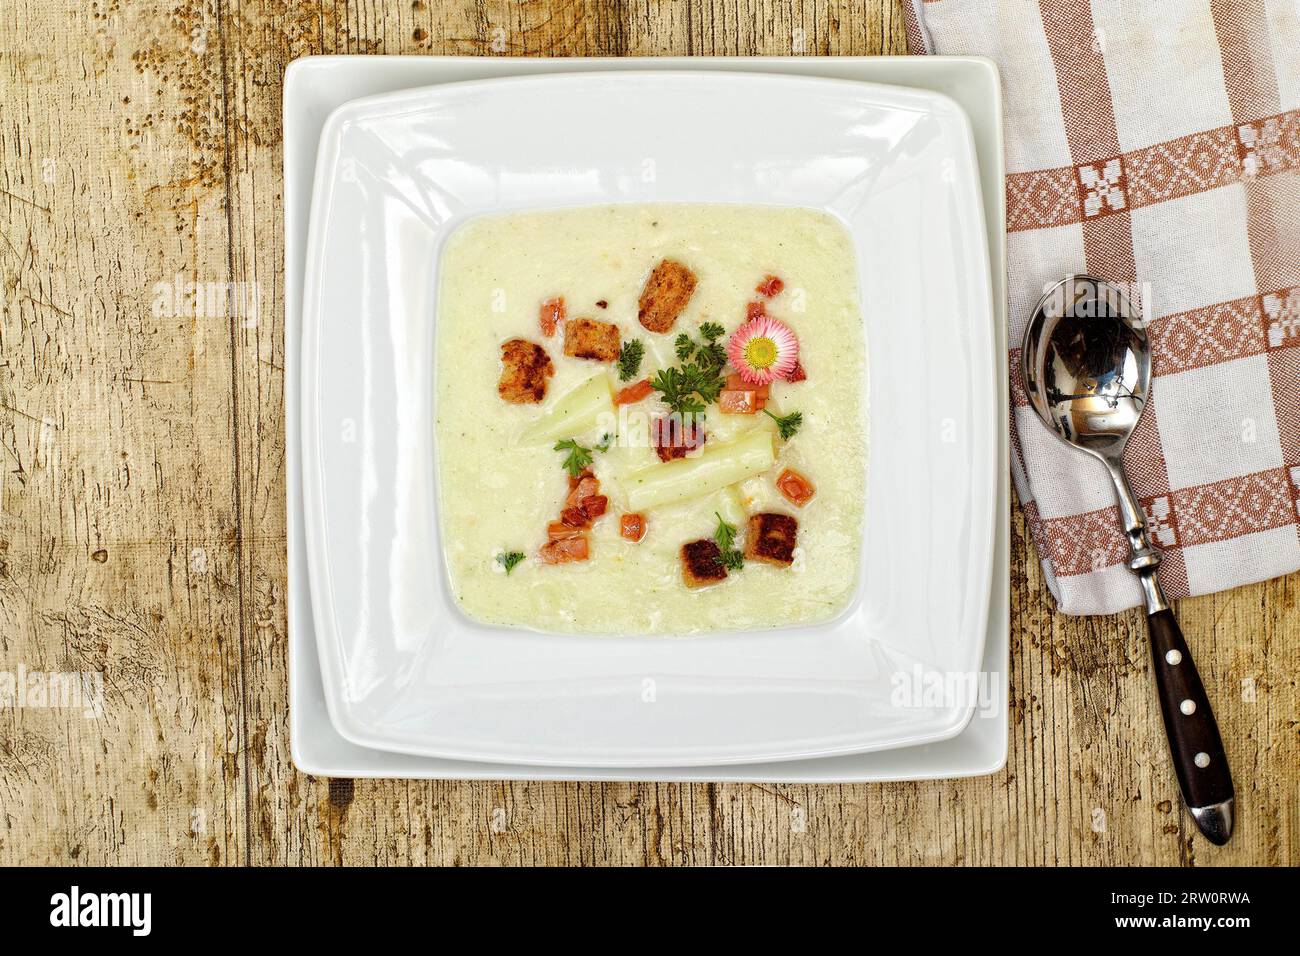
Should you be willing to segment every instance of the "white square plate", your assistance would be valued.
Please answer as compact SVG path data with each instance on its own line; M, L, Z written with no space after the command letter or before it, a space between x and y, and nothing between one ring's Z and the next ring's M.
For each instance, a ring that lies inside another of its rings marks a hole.
M846 197L887 203L873 215L896 209L910 217L918 231L904 236L912 252L922 249L930 260L949 258L917 285L896 289L891 275L889 309L895 314L925 315L925 324L894 323L897 329L870 326L872 305L883 308L884 271L898 274L899 262L890 259L891 246L872 234L863 237L862 274L873 376L872 501L886 488L897 505L893 484L881 484L881 469L905 486L908 473L881 466L882 438L892 431L880 425L880 411L900 404L880 392L882 349L901 362L918 339L958 353L954 363L960 395L933 400L904 381L900 383L922 409L919 419L928 427L920 431L897 430L895 455L910 437L921 450L921 467L929 479L946 477L945 466L969 470L972 476L955 508L949 497L947 513L912 522L895 509L874 510L868 520L868 538L893 538L902 550L874 549L867 553L867 580L854 613L825 635L806 628L788 634L741 638L745 648L728 647L729 637L712 637L694 641L594 640L526 636L533 647L521 645L519 633L478 631L450 613L443 594L433 601L425 599L442 580L384 578L377 592L366 589L353 574L376 557L381 567L394 542L391 538L365 558L361 531L393 520L395 501L389 500L387 513L367 512L374 500L411 491L400 487L412 477L388 472L378 493L357 493L372 477L364 473L367 467L387 468L384 457L357 456L357 449L330 448L331 429L318 427L325 417L338 424L351 417L367 441L388 427L388 440L428 444L428 435L418 436L418 414L403 424L400 407L366 408L380 396L356 384L365 380L354 367L349 385L346 360L378 344L392 364L384 388L411 375L428 356L407 362L393 360L427 347L433 312L429 264L436 261L436 238L423 238L423 254L390 261L381 241L367 251L355 239L358 229L371 236L396 235L373 230L403 229L402 247L415 224L390 208L401 202L353 205L353 257L329 258L328 229L319 230L326 271L314 270L318 288L306 315L309 332L333 330L361 335L351 342L325 347L336 363L321 369L318 342L308 342L308 373L329 378L330 388L317 392L308 381L309 400L303 409L315 426L303 436L313 466L308 469L309 523L319 522L313 568L332 575L334 588L317 608L330 625L320 633L327 690L334 718L356 739L371 745L427 753L564 765L549 771L459 763L451 764L368 752L333 739L313 758L303 759L302 668L293 663L295 760L319 772L450 776L627 777L618 767L773 759L893 746L959 732L970 714L967 708L910 709L903 715L881 711L882 692L888 694L888 675L917 662L930 669L967 672L979 670L979 648L988 627L989 552L998 544L995 618L1005 621L1005 489L1000 366L1001 323L992 320L973 158L963 116L943 99L847 84L843 92L797 85L786 85L786 95L799 96L793 115L817 117L822 125L837 127L841 138L831 151L779 149L764 154L785 161L785 179L779 162L764 171L761 197L753 179L737 187L733 177L700 186L699 162L689 182L661 176L655 191L585 194L583 183L600 180L590 175L595 146L562 155L551 169L586 169L582 182L569 182L568 202L660 200L768 201L830 208L851 221L853 213L835 205ZM370 166L339 165L339 151L322 153L321 208L332 208L340 187L355 187L368 176L390 196L418 199L423 213L411 215L426 232L450 229L462 218L479 212L557 204L553 182L537 194L530 193L526 176L504 188L505 179L475 195L479 179L470 175L461 185L475 202L449 206L433 219L423 214L447 198L444 179L431 193L421 194L419 162L402 171L382 151L408 152L422 115L427 123L424 144L443 146L447 131L429 111L431 103L464 107L464 96L474 101L474 113L482 113L484 88L446 87L450 99L422 91L348 107L332 130L338 146L345 130L374 132L382 152L366 156ZM365 92L439 78L528 70L612 69L610 61L547 62L440 60L417 58L370 60L331 58L296 65L286 83L286 152L288 203L289 355L295 358L297 268L301 262L301 218L307 190L293 175L311 162L300 151L311 149L299 130L319 127L324 104L337 103L347 90ZM865 778L893 775L925 776L993 770L1005 752L1005 701L994 707L1001 716L979 752L963 766L926 766L909 759L896 764L905 770L876 769L829 759L782 767L673 770L652 769L635 777L786 779ZM943 82L954 83L962 66L996 98L996 84L990 69L980 61L800 60L770 61L710 61L711 69L803 69L834 74L842 66L851 75L870 75L892 65L902 77L923 66ZM952 594L928 593L909 616L900 612L902 580L918 576L934 584L935 564L960 565L946 580L956 582ZM295 592L292 607L295 655L302 654L301 548L295 503L291 501L291 562ZM734 85L712 76L706 84L734 112L750 93L772 78L736 76ZM652 144L635 143L635 130L613 137L624 146L617 156L604 156L605 169L616 169L621 156L663 155L662 136ZM484 717L474 702L495 696L524 702L518 720ZM437 620L474 631L464 641L441 642L456 649L456 654L440 659L425 652L442 637ZM325 507L328 495L323 477L343 468L340 487L349 489L348 455L367 459L353 465L351 496ZM341 567L345 586L356 589L343 614L353 615L340 630L338 574L330 563L345 549L357 561ZM925 203L937 183L948 204L941 233L925 231L936 217ZM998 302L1001 298L1000 191L988 202L997 219L990 227L997 259ZM981 135L996 147L985 152L995 167L998 163L996 102L983 104L994 125ZM642 75L622 78L656 99L676 83L657 84ZM433 567L438 567L435 526L431 509L421 532ZM525 660L508 680L502 672L500 654L524 651ZM352 520L337 546L329 524L340 510ZM642 704L643 679L651 675L658 684L654 708ZM949 329L931 328L928 310L939 304L948 316ZM924 168L936 176L922 190L903 167ZM679 75L673 79L689 86L693 100L701 92L701 78ZM384 285L379 299L368 299L359 292L365 282ZM623 89L619 107L603 119L605 130L626 107L628 89ZM939 519L957 520L961 532L945 539ZM815 135L821 127L801 124L791 143ZM955 425L958 448L933 448L941 435L952 436ZM479 168L490 161L490 135L482 135ZM822 175L829 166L857 170L848 179ZM378 618L359 617L359 608L375 606L375 596L382 597ZM716 135L716 122L691 130L694 139ZM991 629L1005 663L1005 625ZM682 61L648 61L659 70L692 66ZM547 641L561 642L575 653L545 652ZM574 665L600 677L572 682ZM299 466L291 449L291 495L296 488ZM616 81L604 76L591 95L615 88ZM936 139L950 148L946 156L927 154ZM482 648L476 663L467 665L461 650ZM427 401L428 381L413 393L412 402ZM857 194L884 188L885 199L863 199ZM748 697L741 721L735 718L736 699ZM416 267L424 273L420 280L400 278ZM756 645L763 644L760 665L751 667ZM919 760L935 746L907 751ZM772 86L763 91L765 112L771 105ZM293 395L298 368L290 367L290 387ZM301 117L294 105L310 105L310 114ZM297 429L296 415L290 413L291 442ZM330 285L336 271L350 278ZM872 580L888 584L873 595ZM709 725L704 735L695 727L701 719ZM991 668L1003 679L1004 662ZM807 165L809 158L823 161L814 170ZM554 707L537 721L538 708ZM327 411L320 401L339 399ZM547 725L540 736L533 731L539 722ZM472 134L461 146L473 150ZM512 683L524 675L531 686ZM327 306L334 318L328 322L322 309ZM761 719L773 707L777 718ZM738 160L729 166L733 175L740 167ZM754 142L747 143L752 165ZM640 706L626 708L624 697ZM794 677L785 669L794 661ZM464 696L443 707L449 697ZM590 733L598 724L604 735ZM575 82L559 77L550 83Z
M308 564L331 715L340 732L359 744L460 759L611 766L688 765L806 758L931 742L959 733L972 712L959 701L894 700L895 675L974 673L980 660L989 598L997 477L996 368L987 249L973 140L965 111L941 94L836 80L735 73L622 71L499 79L410 90L351 102L332 113L321 135L305 271L302 406ZM615 202L762 203L815 208L839 217L854 239L869 358L869 489L860 585L848 611L825 625L671 640L612 635L590 640L477 624L458 612L450 590L436 508L432 355L441 245L463 221L492 212Z

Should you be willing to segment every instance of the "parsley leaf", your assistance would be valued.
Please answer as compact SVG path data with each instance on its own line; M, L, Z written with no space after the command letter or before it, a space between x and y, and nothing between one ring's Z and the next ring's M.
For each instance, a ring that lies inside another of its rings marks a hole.
M651 387L662 393L661 398L673 411L683 415L702 413L708 404L716 401L726 382L720 373L727 361L726 348L717 341L725 332L721 325L709 322L699 327L705 341L698 343L687 333L678 334L674 344L677 357L683 363L680 367L662 370L651 381Z
M608 451L615 436L611 433L605 433L600 442L595 446L595 450L603 453Z
M702 367L716 371L721 369L726 363L728 359L725 347L715 342L700 347L696 354L695 362Z
M578 478L584 469L591 465L593 460L591 450L581 445L573 439L566 439L556 443L553 450L569 452L562 465L571 477Z
M502 565L507 575L521 562L525 559L524 552L514 551L498 554L497 559L498 563Z
M622 344L618 361L619 375L620 380L627 381L635 377L640 369L644 353L644 345L640 340L634 339Z
M777 416L767 409L762 410L777 423L779 433L782 439L788 440L798 431L802 424L802 412L796 411L784 416Z
M683 361L690 357L695 350L696 346L690 335L686 333L682 333L675 339L675 348L678 359Z
M718 519L718 526L714 534L714 539L721 552L721 563L730 570L741 570L744 565L744 558L743 553L735 548L736 528L725 521L717 511L715 515Z

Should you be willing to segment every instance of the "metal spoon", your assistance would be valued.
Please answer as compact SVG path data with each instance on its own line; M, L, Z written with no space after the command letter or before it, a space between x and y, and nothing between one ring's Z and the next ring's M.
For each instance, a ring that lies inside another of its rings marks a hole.
M1114 483L1122 522L1131 547L1130 569L1137 574L1145 596L1157 689L1172 756L1183 798L1202 833L1213 843L1223 845L1233 829L1234 789L1221 738L1209 701L1175 617L1166 602L1156 573L1162 554L1148 540L1145 515L1126 478L1122 458L1125 445L1144 411L1150 386L1151 349L1137 314L1120 288L1090 275L1067 277L1047 291L1036 308L1025 334L1022 355L1023 385L1038 416L1061 440L1096 457L1105 465Z

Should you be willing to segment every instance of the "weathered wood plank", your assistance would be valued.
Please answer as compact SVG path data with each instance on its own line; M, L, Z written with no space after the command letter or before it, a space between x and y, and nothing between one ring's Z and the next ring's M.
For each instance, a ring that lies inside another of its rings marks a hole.
M224 117L217 68L190 49L215 23L203 13L180 19L165 10L17 2L0 14L0 190L0 267L4 290L0 345L0 439L5 459L0 554L0 670L101 671L105 693L103 716L87 719L77 709L0 708L0 858L7 862L165 863L231 862L240 858L246 816L240 757L244 741L239 659L230 357L223 268L228 242L222 179ZM204 284L199 308L184 285Z

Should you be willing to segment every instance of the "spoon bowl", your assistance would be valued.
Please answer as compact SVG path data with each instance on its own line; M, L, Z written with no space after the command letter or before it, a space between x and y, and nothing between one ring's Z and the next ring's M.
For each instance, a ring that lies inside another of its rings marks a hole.
M1090 275L1072 276L1050 288L1037 305L1027 331L1022 354L1026 391L1037 416L1065 442L1102 457L1121 455L1146 406L1150 380L1151 356L1148 338L1136 319L1137 313L1120 289Z

